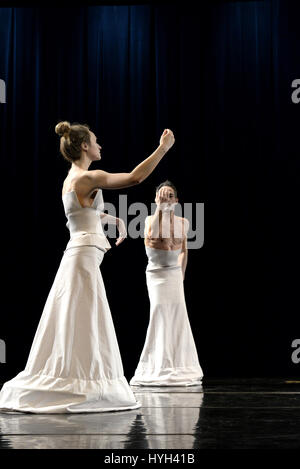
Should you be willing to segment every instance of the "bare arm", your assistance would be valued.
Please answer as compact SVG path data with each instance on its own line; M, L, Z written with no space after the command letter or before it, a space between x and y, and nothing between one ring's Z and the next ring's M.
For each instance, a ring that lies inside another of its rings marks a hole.
M156 209L154 213L151 217L151 225L149 229L149 234L150 232L151 237L158 238L163 238L162 227L162 212L165 211L168 200L166 188L162 187L158 192L155 199L156 203ZM169 237L170 235L168 228L170 229L170 218L167 224L167 231ZM166 236L166 229L164 229L164 235ZM166 225L166 223L163 224Z
M104 212L101 212L100 215L101 220L102 224L106 224L106 223L110 224L117 225L117 222L118 218L108 214Z
M105 189L119 189L133 186L139 184L147 178L153 171L165 154L171 147L174 143L175 139L171 130L166 129L161 136L160 143L156 150L147 158L138 165L129 173L109 173L102 170L95 170L86 172L85 177L87 185L89 186L91 190L98 187Z
M150 225L151 215L149 216L147 216L145 220L144 235L144 239L145 245L147 240L147 239L151 239L151 229Z
M183 279L183 281L185 277L185 273L188 259L187 239L186 237L185 237L183 242L182 245L182 250L178 257L178 265L180 265L182 270Z
M110 224L114 225L118 228L119 234L115 244L118 246L127 236L127 232L125 224L123 220L117 217L115 217L104 212L100 212L101 223L104 224Z

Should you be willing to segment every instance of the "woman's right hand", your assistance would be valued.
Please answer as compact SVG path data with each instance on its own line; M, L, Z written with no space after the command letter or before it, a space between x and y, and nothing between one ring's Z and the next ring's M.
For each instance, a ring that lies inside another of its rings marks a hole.
M160 139L160 145L164 147L166 150L167 151L172 147L175 141L175 140L173 132L169 129L165 129Z

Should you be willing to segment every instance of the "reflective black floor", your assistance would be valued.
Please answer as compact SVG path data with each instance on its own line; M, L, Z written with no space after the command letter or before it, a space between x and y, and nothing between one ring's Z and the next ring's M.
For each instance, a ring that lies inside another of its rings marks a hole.
M162 388L132 387L137 399L143 405L138 410L100 414L79 414L75 415L63 414L42 415L26 414L8 414L0 413L0 448L27 449L162 449L300 449L300 381L295 378L257 379L218 379L206 378L203 382L203 386Z

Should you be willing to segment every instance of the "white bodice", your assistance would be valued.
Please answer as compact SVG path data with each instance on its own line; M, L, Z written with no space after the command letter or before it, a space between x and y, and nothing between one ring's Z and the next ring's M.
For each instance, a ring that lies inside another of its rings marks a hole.
M181 251L181 248L174 250L166 250L153 248L145 246L148 259L148 264L146 270L151 271L162 269L171 269L182 268L178 264L178 257Z
M96 246L105 252L112 247L111 246L103 231L100 214L104 209L104 203L101 189L99 189L92 203L91 207L82 207L75 190L70 191L64 194L62 198L64 207L65 214L68 220L66 225L70 232L70 240L67 245L66 249L77 246L90 245Z

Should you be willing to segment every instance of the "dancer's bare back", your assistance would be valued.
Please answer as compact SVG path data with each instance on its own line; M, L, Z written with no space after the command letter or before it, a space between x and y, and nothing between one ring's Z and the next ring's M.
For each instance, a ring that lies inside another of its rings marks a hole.
M80 170L76 171L70 171L63 184L62 195L63 195L67 192L75 191L78 199L82 207L90 207L96 194L99 188L91 187L87 180L86 173L90 171Z

